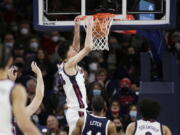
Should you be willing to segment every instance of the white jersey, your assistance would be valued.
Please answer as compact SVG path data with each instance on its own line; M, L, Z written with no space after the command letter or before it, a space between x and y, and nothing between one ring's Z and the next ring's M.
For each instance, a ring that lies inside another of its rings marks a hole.
M11 92L15 84L13 84L15 83L9 80L0 80L0 135L13 135L13 116L11 102Z
M162 129L162 125L158 122L154 121L154 122L142 120L138 120L136 123L136 127L134 135L163 135Z
M64 63L60 64L62 65L58 65L58 69L60 80L61 81L63 81L63 88L66 95L66 98L67 106L72 109L77 109L77 110L81 109L85 109L87 108L86 97L86 90L84 77L84 73L82 69L78 66L77 67L77 71L76 75L71 76L66 73L64 69Z

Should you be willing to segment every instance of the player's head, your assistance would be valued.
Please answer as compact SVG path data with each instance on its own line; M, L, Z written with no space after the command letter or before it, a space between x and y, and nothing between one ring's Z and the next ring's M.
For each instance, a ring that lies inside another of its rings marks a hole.
M103 98L104 97L98 96L94 96L92 100L92 109L94 112L98 112L99 113L105 111L106 111L106 103Z
M72 43L68 41L63 41L65 42L60 43L57 50L59 57L63 60L65 60L66 59L74 56L76 52L74 50L72 46Z
M12 63L13 59L12 58L12 53L11 49L6 47L7 46L1 45L0 46L0 69L8 69L9 67Z
M140 102L138 106L138 110L140 114L143 118L143 119L148 120L156 120L158 117L160 113L160 106L158 102L153 100L147 99L145 99L141 101Z

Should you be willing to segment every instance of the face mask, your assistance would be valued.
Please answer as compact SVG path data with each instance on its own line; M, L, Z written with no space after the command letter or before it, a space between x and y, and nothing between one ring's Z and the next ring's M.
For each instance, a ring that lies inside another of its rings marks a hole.
M97 63L94 62L94 63L89 64L89 67L90 71L97 71L98 67Z
M175 45L176 48L179 52L180 48L180 43L178 41Z
M23 35L27 35L29 32L30 31L26 28L22 28L21 31L22 36Z
M101 90L94 89L93 92L93 96L100 96L101 94Z
M59 41L59 36L53 36L52 39L53 42L55 42Z
M13 42L7 42L6 41L5 46L12 48L14 44Z
M30 48L37 49L39 46L40 45L36 42L32 42L31 44L30 42Z
M130 117L136 118L137 116L137 111L130 111L129 113Z
M114 114L119 113L119 110L112 110L110 111Z
M121 126L117 126L116 128L117 132L119 132L123 129L122 128Z

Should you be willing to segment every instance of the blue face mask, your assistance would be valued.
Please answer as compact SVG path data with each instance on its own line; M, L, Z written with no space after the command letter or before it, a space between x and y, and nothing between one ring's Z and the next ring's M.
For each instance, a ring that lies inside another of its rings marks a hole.
M137 111L130 111L129 113L130 117L136 118L137 116Z
M93 96L100 96L101 94L101 90L94 89L93 92Z

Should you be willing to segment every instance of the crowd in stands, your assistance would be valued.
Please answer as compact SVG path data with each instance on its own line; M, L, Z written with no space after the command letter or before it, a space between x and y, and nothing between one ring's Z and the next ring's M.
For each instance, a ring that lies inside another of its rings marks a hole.
M67 108L65 100L65 96L62 88L59 84L59 77L57 71L57 64L61 62L56 51L57 46L64 40L73 40L73 32L42 32L34 31L32 24L32 0L0 0L0 45L4 45L13 50L14 59L14 63L18 68L18 77L16 82L21 83L25 86L28 94L28 102L29 104L35 94L36 80L31 71L30 65L33 60L35 60L40 68L41 68L45 85L45 96L41 105L37 111L32 117L33 122L38 126L45 135L67 135L68 127L64 114ZM125 35L114 33L110 33L109 42L110 51L99 52L95 51L91 52L83 61L79 63L84 69L85 75L84 77L88 95L88 111L91 111L91 100L93 96L102 95L107 102L107 117L114 122L120 135L124 133L127 126L131 121L136 121L137 111L137 104L139 92L140 72L140 52L149 52L149 47L147 41L143 38L136 35ZM177 18L177 28L166 32L167 47L179 60L180 56L180 27L178 26L178 22L180 22L180 11L178 11ZM81 37L83 38L85 33L81 33Z

